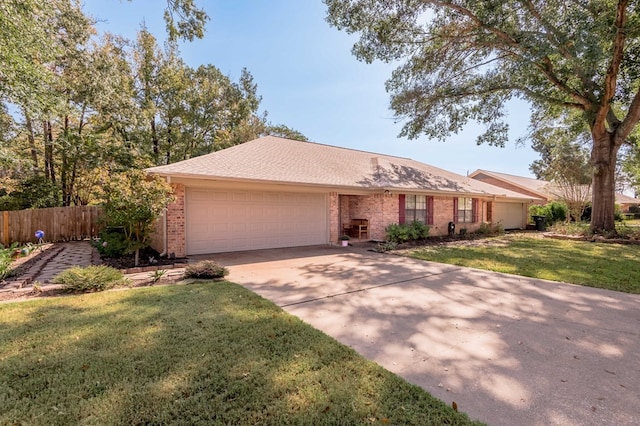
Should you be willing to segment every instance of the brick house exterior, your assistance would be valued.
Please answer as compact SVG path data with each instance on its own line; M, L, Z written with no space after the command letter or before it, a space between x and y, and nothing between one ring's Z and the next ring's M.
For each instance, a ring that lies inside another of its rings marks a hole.
M147 171L165 177L174 190L175 199L157 225L153 245L156 250L178 257L199 253L322 244L337 244L344 225L355 219L366 219L368 223L367 239L383 241L386 236L385 228L390 224L403 223L406 197L413 195L428 199L430 235L447 235L449 223L458 221L457 200L473 199L473 220L466 216L467 223L458 223L457 228L472 232L491 219L491 208L496 199L529 204L532 198L408 159L268 136L217 152L164 166L153 167Z

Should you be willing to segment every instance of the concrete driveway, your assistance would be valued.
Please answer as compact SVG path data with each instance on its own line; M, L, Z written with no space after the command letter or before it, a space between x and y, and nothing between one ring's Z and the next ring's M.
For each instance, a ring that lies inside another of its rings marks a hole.
M213 259L231 268L229 279L271 300L293 314L449 404L453 401L472 418L494 425L640 425L640 296L433 263L375 253L362 248L315 247L211 255Z

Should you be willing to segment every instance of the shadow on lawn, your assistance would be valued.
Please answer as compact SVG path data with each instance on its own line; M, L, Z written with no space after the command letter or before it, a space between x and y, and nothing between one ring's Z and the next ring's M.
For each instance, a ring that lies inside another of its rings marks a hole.
M208 424L365 424L388 421L421 424L466 424L464 417L373 363L363 360L353 350L341 345L260 297L230 283L220 282L106 293L3 306L0 310L7 314L0 330L2 353L0 381L8 386L0 414L0 423L32 423L65 424L83 422L110 424L167 424L171 423Z

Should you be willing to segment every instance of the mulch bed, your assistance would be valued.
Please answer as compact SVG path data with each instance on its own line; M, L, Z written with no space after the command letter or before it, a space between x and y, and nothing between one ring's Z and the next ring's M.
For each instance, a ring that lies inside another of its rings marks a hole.
M140 251L139 260L139 264L135 266L135 255L131 254L116 258L101 256L101 260L102 264L121 270L126 274L164 269L169 269L186 266L187 262L187 258L177 258L161 257L158 252L150 248L148 248Z

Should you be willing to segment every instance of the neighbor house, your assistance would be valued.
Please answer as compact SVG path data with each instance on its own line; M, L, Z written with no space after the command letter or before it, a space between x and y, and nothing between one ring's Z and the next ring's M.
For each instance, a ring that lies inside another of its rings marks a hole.
M165 177L173 188L176 198L157 227L153 246L158 250L178 256L209 253L336 243L345 228L354 221L367 224L366 232L356 237L383 241L387 225L419 220L430 225L430 235L447 235L449 222L471 233L484 223L506 223L508 227L523 228L526 224L528 206L538 198L508 190L409 159L309 142L303 142L268 136L219 151L172 164L150 168L148 172Z
M477 170L468 177L487 183L527 195L541 199L541 203L546 203L550 201L561 199L561 194L563 192L548 181L485 170ZM624 194L616 193L616 204L618 204L623 212L628 212L630 206L640 204L640 199L630 197ZM585 190L588 199L590 197L590 187Z

